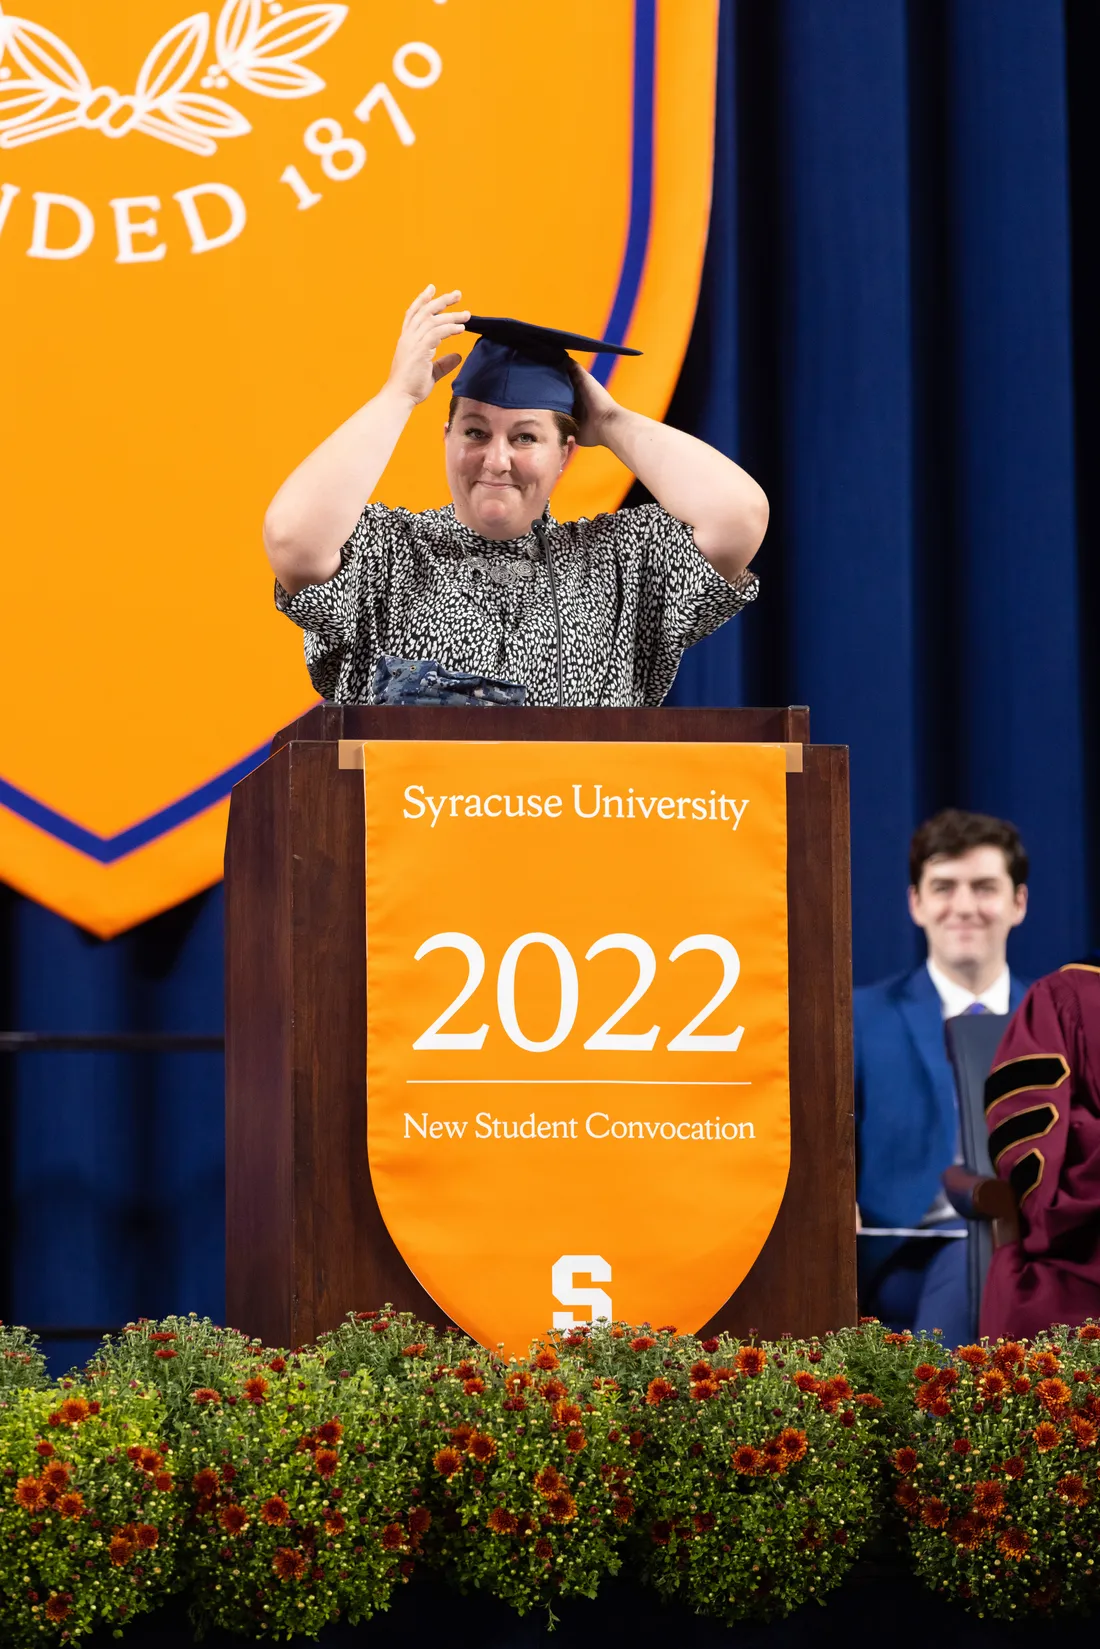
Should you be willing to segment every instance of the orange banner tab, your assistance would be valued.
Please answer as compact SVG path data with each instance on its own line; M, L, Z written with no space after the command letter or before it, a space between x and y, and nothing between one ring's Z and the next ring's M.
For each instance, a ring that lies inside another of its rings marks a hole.
M406 1263L445 1312L480 1341L519 1354L545 1329L606 1317L699 1329L746 1277L772 1226L786 1185L790 1157L785 757L780 745L386 742L364 745L367 847L368 1149L377 1204Z

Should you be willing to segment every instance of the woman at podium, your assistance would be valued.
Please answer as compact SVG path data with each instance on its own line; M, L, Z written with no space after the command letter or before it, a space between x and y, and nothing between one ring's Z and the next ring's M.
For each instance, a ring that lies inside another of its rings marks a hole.
M451 307L461 295L427 287L407 310L388 379L379 392L299 465L278 491L264 519L264 543L276 577L276 606L305 631L306 660L314 686L326 700L345 703L401 702L403 685L415 698L428 660L438 697L460 697L475 683L474 700L572 706L657 706L672 686L682 653L754 600L758 585L748 566L765 533L769 505L760 487L730 459L691 436L622 407L566 350L638 354L621 346L502 318L479 317ZM443 448L452 504L420 513L369 502L414 407L460 364L461 356L436 350L467 328L480 334L453 386ZM579 444L612 450L657 500L655 504L559 523L548 510L551 492Z

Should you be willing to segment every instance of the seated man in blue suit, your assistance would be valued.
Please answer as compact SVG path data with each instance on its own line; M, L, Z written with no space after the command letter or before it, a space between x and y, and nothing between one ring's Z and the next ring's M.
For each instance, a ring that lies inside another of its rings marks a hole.
M927 962L915 970L854 992L858 1209L863 1231L859 1244L861 1309L896 1328L941 1329L949 1346L973 1337L967 1298L966 1231L942 1192L941 1172L958 1158L957 1105L942 1021L961 1013L1014 1011L1026 987L1010 975L1006 958L1007 937L1026 915L1028 859L1014 825L991 817L950 809L925 822L915 831L910 848L909 911L927 939Z

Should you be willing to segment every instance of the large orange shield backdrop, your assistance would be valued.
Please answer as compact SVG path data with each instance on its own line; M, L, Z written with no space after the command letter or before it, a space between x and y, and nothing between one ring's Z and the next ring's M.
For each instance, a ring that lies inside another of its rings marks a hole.
M503 0L211 0L3 0L0 12L0 282L6 319L0 421L7 622L0 743L0 878L106 936L207 885L220 875L226 797L273 732L313 702L297 632L274 613L259 531L264 505L288 469L383 382L403 309L426 282L462 288L469 306L631 341L644 357L598 366L628 404L660 417L676 380L694 309L709 201L717 0L556 0L552 8ZM422 508L445 501L441 446L445 391L418 409L379 490L384 501ZM615 506L630 479L609 453L581 453L554 504L565 517Z
M364 748L367 825L367 1133L372 1182L383 1217L406 1263L440 1306L474 1337L517 1354L544 1330L604 1316L698 1329L722 1306L755 1261L782 1201L789 1164L785 760L778 746L374 742Z

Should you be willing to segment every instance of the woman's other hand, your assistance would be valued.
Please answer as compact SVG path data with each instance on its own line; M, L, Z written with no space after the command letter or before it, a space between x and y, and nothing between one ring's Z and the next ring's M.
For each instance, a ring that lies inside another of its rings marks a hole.
M569 365L575 392L574 412L578 423L577 444L583 446L596 446L604 444L604 428L608 421L621 410L618 404L596 378L570 358Z
M460 354L450 353L436 360L436 349L447 339L463 332L471 312L447 309L462 295L459 290L438 294L430 284L413 301L406 312L386 387L405 396L415 405L425 400L437 382L455 370L461 362Z

